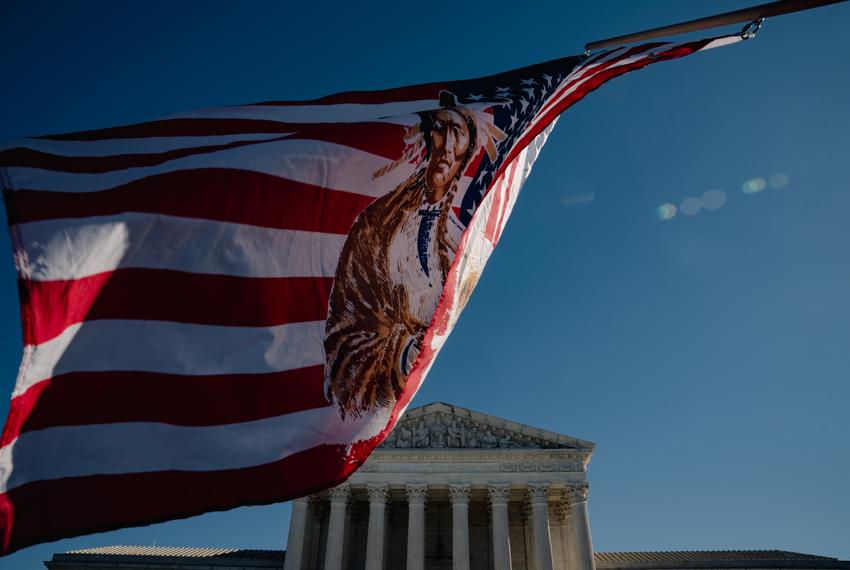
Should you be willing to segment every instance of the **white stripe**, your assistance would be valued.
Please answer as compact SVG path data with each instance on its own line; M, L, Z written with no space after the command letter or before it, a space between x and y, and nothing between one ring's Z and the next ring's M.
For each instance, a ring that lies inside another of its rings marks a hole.
M598 62L580 69L566 77L562 82L561 90L556 90L550 98L541 105L541 109L546 106L545 110L535 115L526 128L526 132L531 130L550 113L552 109L586 82L593 78L598 74L624 65L628 65L645 58L650 53L659 53L658 49L647 49L609 66L605 66L609 61L625 52L627 48L618 48ZM672 47L680 44L671 44Z
M20 276L38 281L57 280L71 280L123 268L167 269L194 273L256 277L333 277L345 237L341 235L265 228L241 224L151 214L130 213L113 216L40 221L13 226L20 234L23 251L15 252Z
M246 468L266 464L323 444L349 444L376 436L389 422L390 408L383 408L379 413L343 421L335 405L250 422L204 427L191 427L139 422L49 428L24 434L0 450L0 493L31 482L83 476L164 471L209 471Z
M518 197L536 158L537 153L532 154L529 149L533 148L538 149L544 144L549 132L549 127L532 140L532 141L517 157L517 168L511 181L511 185L507 188L505 198L503 198L502 209L499 220L499 225L496 236L500 239ZM538 143L542 134L543 140Z
M42 152L64 156L100 157L131 154L159 153L179 149L220 145L240 141L260 141L280 138L292 133L243 133L245 134L186 137L156 137L111 139L91 141L74 141L39 139L30 138L16 141L0 147L0 151L22 147Z
M736 34L718 38L710 42L705 46L697 51L703 51L736 43L744 40L740 35Z
M520 174L519 185L516 190L515 201L521 189L531 172L533 166L559 118L556 116L529 144L525 149L527 155Z
M39 381L65 373L118 370L193 375L270 373L323 364L324 321L288 324L269 327L243 327L204 325L160 321L116 320L87 321L71 325L58 336L39 345L30 345L13 396L20 395Z
M92 192L108 189L153 175L187 169L210 168L232 168L272 175L327 188L380 197L393 189L412 172L412 166L404 164L375 180L371 179L375 172L390 163L388 159L339 144L309 140L285 140L258 144L180 158L155 166L132 168L102 173L69 173L36 168L10 167L6 169L12 189L40 190L70 192Z
M578 66L562 83L565 83L571 80L578 79L585 73L595 73L600 66L604 66L610 61L623 54L629 48L623 47L618 47L611 50L601 58L598 53L590 57Z
M410 114L440 108L439 101L435 99L369 104L344 103L327 105L308 105L274 106L270 105L240 106L207 109L189 112L166 117L166 119L201 118L230 119L249 119L299 123L358 122Z
M562 91L557 91L549 98L554 101L542 114L538 114L528 125L527 130L529 130L541 120L554 106L578 89L578 87L588 80L593 78L597 73L630 65L638 61L673 50L690 42L677 42L655 47L647 46L641 52L637 52L609 67L604 67L605 63L625 52L628 48L616 48L600 60L590 65L579 68L565 78L561 85L570 87ZM736 43L743 39L738 35L733 35L719 38L713 41L696 51L702 51ZM544 105L549 105L547 101Z

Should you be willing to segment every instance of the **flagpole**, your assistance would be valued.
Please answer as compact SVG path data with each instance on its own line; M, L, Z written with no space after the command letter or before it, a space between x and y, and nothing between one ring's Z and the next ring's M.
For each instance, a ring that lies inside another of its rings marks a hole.
M846 1L847 0L781 0L747 8L661 27L587 43L585 47L587 51L616 46L628 43L702 30L743 22L751 22L771 16L775 16L814 8Z

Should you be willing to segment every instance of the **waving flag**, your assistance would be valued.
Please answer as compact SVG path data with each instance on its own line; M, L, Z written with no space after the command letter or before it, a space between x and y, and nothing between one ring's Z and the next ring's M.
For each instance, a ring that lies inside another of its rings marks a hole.
M0 170L20 284L24 354L0 446L0 535L4 553L47 540L246 505L287 500L343 481L387 434L412 398L463 308L503 230L517 196L558 114L607 80L645 66L739 39L726 38L677 44L657 43L553 61L476 80L437 83L376 92L349 92L307 102L274 102L207 110L129 126L27 139L0 152Z

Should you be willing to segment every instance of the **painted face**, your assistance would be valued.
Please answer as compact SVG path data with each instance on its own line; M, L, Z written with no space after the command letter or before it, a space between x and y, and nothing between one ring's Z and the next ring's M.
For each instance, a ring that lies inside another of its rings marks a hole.
M469 149L470 135L466 120L458 112L447 110L441 110L435 114L431 134L432 146L430 160L426 172L426 181L432 193L431 199L435 201L441 199L456 176L464 160Z

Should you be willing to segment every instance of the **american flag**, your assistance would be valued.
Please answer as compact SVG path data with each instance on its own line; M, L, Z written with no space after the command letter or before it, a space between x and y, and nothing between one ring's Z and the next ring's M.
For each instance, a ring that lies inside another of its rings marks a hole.
M0 174L19 276L24 352L0 446L0 536L4 553L49 540L301 496L344 481L385 437L409 403L457 319L505 225L518 194L559 114L607 80L644 66L738 40L734 37L683 43L656 43L557 60L484 78L369 92L347 92L305 102L272 102L199 111L141 124L26 139L0 150ZM360 337L387 313L363 317L339 281L351 272L396 292L404 280L406 314L427 311L420 331L404 340L400 357L374 370L384 354L366 353L349 363L359 349L344 336ZM404 243L417 242L408 266L387 260L384 270L365 264L354 249L369 231L367 212L411 187L434 193L436 201L401 217L374 259L405 259ZM463 165L448 187L450 201L441 215L435 171ZM466 155L437 163L452 143ZM401 371L392 383L380 374L389 368ZM343 344L331 349L330 338L338 332ZM363 385L371 377L384 390ZM336 385L337 374L353 384ZM345 363L331 363L332 350Z

